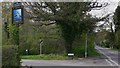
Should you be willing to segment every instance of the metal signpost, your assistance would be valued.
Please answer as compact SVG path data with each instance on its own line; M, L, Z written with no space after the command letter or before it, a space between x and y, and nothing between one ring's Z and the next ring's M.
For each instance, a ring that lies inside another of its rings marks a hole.
M42 54L42 45L43 41L44 40L40 39L40 57Z

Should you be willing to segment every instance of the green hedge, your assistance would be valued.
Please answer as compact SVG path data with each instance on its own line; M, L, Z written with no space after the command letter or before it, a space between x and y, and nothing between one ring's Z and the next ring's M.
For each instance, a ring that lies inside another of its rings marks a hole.
M17 54L18 50L18 49L16 45L3 45L2 50L2 65L3 67L1 68L8 68L9 67L10 68L11 66L17 66L17 68L18 68L19 65L20 67L20 58L18 52ZM11 67L13 68L15 67Z

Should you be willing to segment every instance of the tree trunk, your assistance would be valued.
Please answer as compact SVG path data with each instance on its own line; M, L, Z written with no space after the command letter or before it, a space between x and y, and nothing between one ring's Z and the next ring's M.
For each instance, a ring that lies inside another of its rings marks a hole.
M65 47L66 49L66 53L72 53L72 44L70 43L66 43Z

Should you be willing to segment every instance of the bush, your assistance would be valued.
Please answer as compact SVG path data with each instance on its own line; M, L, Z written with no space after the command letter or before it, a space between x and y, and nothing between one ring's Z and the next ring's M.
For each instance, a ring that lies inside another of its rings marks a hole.
M18 53L17 52L18 49L16 45L3 45L2 50L2 64L3 68L7 68L12 66L17 66L17 68L18 68L19 65L20 67L20 58ZM15 67L11 67L13 68Z
M77 37L74 42L73 45L73 53L74 53L76 57L84 57L85 55L85 50L86 40L86 36L87 35L83 34L82 35ZM88 34L87 39L87 51L88 55L87 53L88 57L100 56L99 55L95 49L94 48L94 38L92 34Z
M76 57L84 57L85 49L85 41L86 43L85 38L86 38L85 34L81 34L83 35L78 35L74 41L73 46L73 53L74 53Z
M42 51L43 49L43 54L54 54L65 55L65 50L64 45L65 47L63 40L59 39L60 40L54 39L46 39L44 43L43 42L43 47Z

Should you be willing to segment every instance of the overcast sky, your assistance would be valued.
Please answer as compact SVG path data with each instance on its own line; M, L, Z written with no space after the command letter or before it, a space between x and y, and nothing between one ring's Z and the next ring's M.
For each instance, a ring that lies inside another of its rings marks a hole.
M114 13L118 5L118 4L117 0L116 2L109 2L109 5L99 10L94 10L90 11L90 14L92 14L92 16L101 17L103 17L107 15L107 14ZM105 23L104 22L101 22L97 24L100 25L101 23Z
M107 7L103 8L100 10L92 10L90 13L94 16L101 17L107 15L107 14L115 12L116 7L117 9L118 3L120 0L98 0L98 2L108 2L109 4Z

